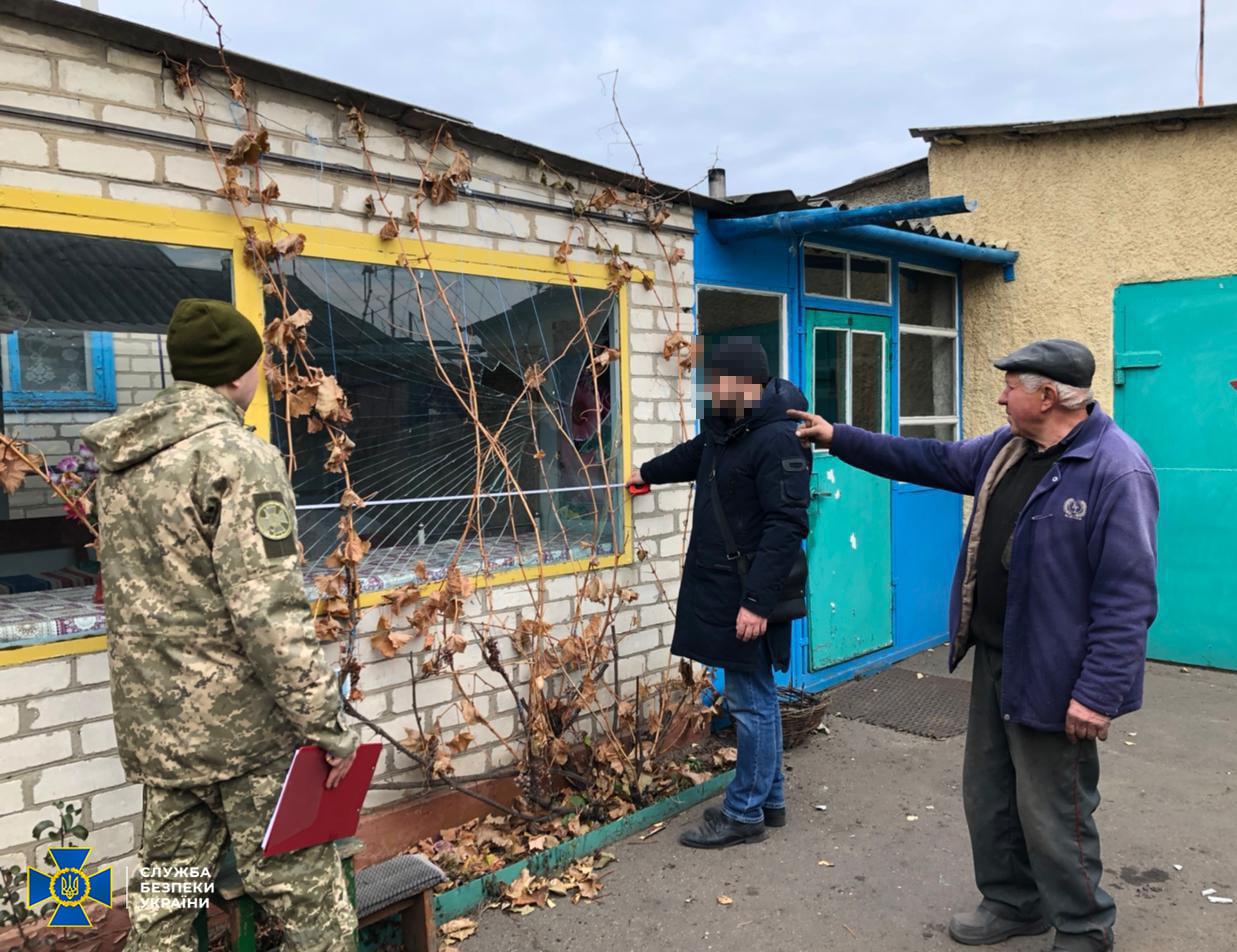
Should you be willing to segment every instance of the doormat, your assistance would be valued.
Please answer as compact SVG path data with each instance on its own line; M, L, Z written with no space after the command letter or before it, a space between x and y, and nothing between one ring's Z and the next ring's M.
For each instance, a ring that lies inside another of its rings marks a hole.
M831 713L845 718L920 736L941 740L966 733L971 681L932 675L921 675L904 668L890 668L875 676L852 682L831 691Z

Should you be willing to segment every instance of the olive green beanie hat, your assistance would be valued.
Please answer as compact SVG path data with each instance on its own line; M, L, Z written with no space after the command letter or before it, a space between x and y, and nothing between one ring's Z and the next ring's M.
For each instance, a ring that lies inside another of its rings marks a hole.
M264 347L261 337L250 321L229 303L217 300L191 298L182 300L176 305L168 328L166 345L173 378L177 380L217 386L237 380L254 367L262 356Z

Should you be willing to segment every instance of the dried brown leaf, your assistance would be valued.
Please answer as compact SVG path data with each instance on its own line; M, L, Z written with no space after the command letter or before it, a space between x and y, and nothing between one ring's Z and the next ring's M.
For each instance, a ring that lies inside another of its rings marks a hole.
M589 206L598 211L603 211L619 203L620 199L612 187L606 187L594 195L589 202Z
M342 406L346 405L346 399L344 393L337 380L333 375L326 375L318 383L314 409L323 417L327 419L332 419L337 416Z
M231 149L224 157L225 164L229 166L257 165L262 155L270 150L269 136L265 128L261 127L256 131L246 131L236 140Z
M471 937L476 931L476 921L469 918L457 918L444 923L439 930L442 937L450 942L455 943Z
M0 488L7 494L11 494L17 491L25 481L26 477L38 471L18 455L16 442L0 433Z
M655 231L659 229L669 218L671 213L668 206L663 206L649 217L648 226Z
M236 201L246 206L250 204L250 191L248 186L238 180L239 169L229 166L224 168L224 183L215 193L231 201ZM246 263L253 267L250 263L246 253Z
M526 387L532 390L540 389L543 385L546 379L545 371L541 367L539 363L534 363L525 369L524 376L524 383Z
M399 650L411 640L412 635L408 632L386 630L371 636L371 645L385 657L389 659L395 657Z
M290 258L299 255L304 251L306 236L300 233L286 235L276 240L273 244L273 249L279 256Z

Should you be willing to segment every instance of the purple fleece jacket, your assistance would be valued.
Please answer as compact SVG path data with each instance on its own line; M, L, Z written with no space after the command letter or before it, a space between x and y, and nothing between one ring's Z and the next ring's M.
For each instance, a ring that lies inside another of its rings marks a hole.
M1157 613L1156 560L1157 482L1143 450L1094 403L1070 446L1035 489L1016 522L1013 538L1004 639L1002 711L1006 720L1044 731L1062 731L1070 698L1112 718L1141 707L1147 632ZM998 451L1014 437L1008 427L962 442L897 438L838 424L831 451L839 460L877 475L964 494L977 494ZM962 660L971 643L969 631L958 632L967 546L974 525L968 525L954 579L950 607L950 670Z

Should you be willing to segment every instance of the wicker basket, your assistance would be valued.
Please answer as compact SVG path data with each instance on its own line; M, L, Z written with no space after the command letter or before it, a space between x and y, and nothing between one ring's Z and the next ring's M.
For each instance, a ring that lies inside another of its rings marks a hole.
M788 750L798 746L819 727L823 715L830 701L827 694L814 694L792 687L781 687L778 691L782 722L783 749Z

